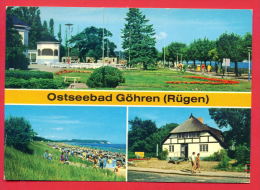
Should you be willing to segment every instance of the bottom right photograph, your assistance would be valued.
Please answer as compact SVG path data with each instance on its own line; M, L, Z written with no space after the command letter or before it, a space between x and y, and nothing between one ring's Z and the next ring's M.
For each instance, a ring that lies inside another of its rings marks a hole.
M128 182L175 182L210 183L250 183L250 131L251 109L247 108L201 108L159 107L128 107Z

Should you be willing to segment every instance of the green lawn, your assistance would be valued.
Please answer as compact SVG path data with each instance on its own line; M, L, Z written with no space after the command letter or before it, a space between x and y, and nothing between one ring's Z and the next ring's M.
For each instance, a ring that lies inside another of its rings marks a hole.
M83 161L79 158L74 158L69 160L75 163L79 163L84 164L89 167L81 167L72 165L68 165L60 163L59 159L60 153L58 150L51 148L42 142L34 142L30 144L30 148L35 152L33 154L29 154L21 152L11 147L5 147L5 168L4 172L6 180L33 180L64 181L125 181L125 178L117 176L116 174L109 170L103 169L93 168L91 164L86 161ZM45 150L48 150L53 156L53 160L51 161L44 159L43 156Z
M251 82L245 81L240 80L240 84L228 84L230 85L224 84L217 85L207 84L166 84L165 81L199 81L199 79L194 79L182 78L185 76L204 76L202 75L197 75L189 73L183 73L170 70L166 69L159 70L150 70L146 71L142 70L126 70L122 72L125 78L125 83L120 84L116 89L110 89L113 90L144 90L167 91L244 91L246 92L251 91ZM55 80L63 80L62 76L68 76L81 77L81 82L85 83L90 75L90 73L66 73L68 74L55 75ZM110 90L108 87L106 90Z

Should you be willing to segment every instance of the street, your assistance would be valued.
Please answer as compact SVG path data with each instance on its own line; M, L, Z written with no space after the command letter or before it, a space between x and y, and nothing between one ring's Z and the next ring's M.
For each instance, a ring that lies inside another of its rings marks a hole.
M239 178L218 177L210 177L185 175L169 174L153 173L149 172L144 172L128 171L128 181L131 182L184 182L203 183L249 183L249 179Z

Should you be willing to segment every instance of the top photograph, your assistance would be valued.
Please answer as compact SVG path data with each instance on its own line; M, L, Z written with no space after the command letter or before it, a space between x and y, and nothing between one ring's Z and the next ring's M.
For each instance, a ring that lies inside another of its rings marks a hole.
M245 9L184 9L140 8L100 8L78 7L6 7L6 52L5 75L5 89L56 89L79 90L105 90L162 91L214 91L237 92L251 92L252 68L252 21L253 11Z

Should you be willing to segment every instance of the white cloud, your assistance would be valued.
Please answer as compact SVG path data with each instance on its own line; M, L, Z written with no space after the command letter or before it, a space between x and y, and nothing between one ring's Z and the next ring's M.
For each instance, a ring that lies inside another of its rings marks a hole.
M32 118L32 122L33 121L44 123L59 124L80 124L81 122L79 120L71 119L65 116L60 116L56 115L58 116L36 116Z
M58 127L56 128L52 128L53 130L60 131L64 130L64 128Z
M167 38L168 34L165 32L160 32L160 33L155 35L155 36L157 40L162 40Z

